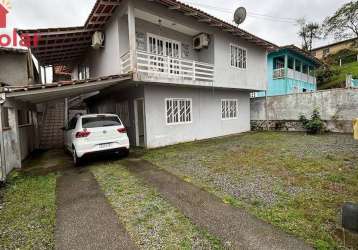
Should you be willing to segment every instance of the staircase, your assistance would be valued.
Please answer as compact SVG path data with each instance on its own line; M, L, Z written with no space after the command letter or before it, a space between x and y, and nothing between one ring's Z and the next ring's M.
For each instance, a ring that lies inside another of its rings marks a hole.
M62 129L64 127L65 111L65 103L63 99L62 101L58 101L47 103L46 106L41 126L41 132L40 149L44 149L63 148L64 142L64 133Z

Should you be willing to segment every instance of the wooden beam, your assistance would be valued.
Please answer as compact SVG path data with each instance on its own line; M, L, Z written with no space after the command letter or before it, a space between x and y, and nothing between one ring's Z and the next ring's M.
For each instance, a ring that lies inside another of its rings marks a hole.
M221 27L224 25L220 23L212 23L210 24L209 25L209 26L216 27Z
M37 34L40 36L51 36L60 35L73 34L89 32L97 31L98 29L84 29L79 28L79 29L72 30L56 31L42 31L44 32L39 31ZM32 36L36 35L33 33L24 33L24 35Z
M210 22L213 20L209 18L202 18L204 19L200 19L197 21L202 22Z
M34 51L32 52L40 50L42 48L48 48L59 47L63 47L75 45L84 45L91 44L91 40L90 39L88 40L72 41L57 43L53 43L41 45L39 45L35 48L31 49Z
M197 16L198 14L198 12L194 11L196 12L185 12L184 15L187 16Z
M80 45L78 46L74 46L58 47L50 48L48 49L38 50L36 54L38 55L39 54L55 52L58 52L70 50L79 50L91 47L88 45Z
M173 10L177 10L181 9L181 6L179 5L172 5L174 6L169 6L168 9Z

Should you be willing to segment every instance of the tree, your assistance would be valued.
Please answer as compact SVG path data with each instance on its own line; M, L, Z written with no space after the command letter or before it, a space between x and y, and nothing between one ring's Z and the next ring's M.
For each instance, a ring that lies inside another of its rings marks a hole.
M324 26L325 36L332 34L338 40L350 38L358 38L358 1L351 1L351 2L344 4L340 9L336 11L334 15L326 18L324 22Z
M298 25L300 26L298 34L302 39L302 48L307 51L311 51L312 50L313 42L315 39L320 39L322 34L320 25L318 23L310 22L308 24L305 18L300 18L302 19L297 20Z

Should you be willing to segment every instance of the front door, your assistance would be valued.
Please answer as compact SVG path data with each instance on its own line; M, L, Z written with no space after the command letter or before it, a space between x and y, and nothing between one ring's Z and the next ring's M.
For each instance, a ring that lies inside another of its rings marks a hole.
M135 110L135 118L136 136L136 146L143 147L145 146L145 112L144 99L140 98L142 99L136 99L134 104Z

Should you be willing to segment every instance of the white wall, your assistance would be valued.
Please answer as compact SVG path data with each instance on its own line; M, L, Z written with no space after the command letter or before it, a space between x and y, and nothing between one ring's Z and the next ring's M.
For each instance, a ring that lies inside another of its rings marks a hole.
M145 98L147 141L147 147L151 148L164 146L178 143L203 139L250 131L250 103L249 92L230 90L221 90L213 89L155 86L146 85L144 90ZM192 98L193 110L193 120L191 124L175 125L166 125L165 98ZM221 120L221 99L239 99L239 118L234 120Z
M217 32L215 35L215 41L214 48L215 54L214 56L215 60L215 86L220 85L221 87L238 88L247 89L264 90L266 89L267 75L267 55L265 50L243 40L222 32ZM230 45L231 43L239 46L247 50L247 69L242 69L236 68L231 66L231 58Z
M128 31L128 22L126 12L127 5L124 1L123 3L116 11L113 15L108 23L105 28L105 42L104 47L97 50L90 48L87 53L85 59L81 63L89 66L90 70L90 78L95 78L103 76L115 75L121 73L121 62L120 58L123 54L129 50ZM72 75L73 79L77 79L78 71L79 70L75 69Z
M145 0L135 0L134 3L135 8L152 14L167 20L184 25L198 31L198 33L205 32L211 36L211 43L209 48L196 53L195 59L207 62L214 62L215 68L215 81L214 86L219 87L253 90L265 90L267 78L267 57L266 50L261 47L255 45L221 30L220 28L211 27L207 24L198 22L197 18L185 16L184 14L174 10L170 10L163 6L154 2L149 2ZM243 70L231 67L230 63L231 59L230 54L230 43L246 48L248 56L248 65L246 70ZM156 33L160 32L162 36L168 36L168 38L174 38L181 39L188 41L188 37L182 37L175 33L175 27L171 30L163 27L160 31L157 27ZM139 21L140 25L137 25L137 29L143 31L146 29L152 31L151 25L142 26L143 22ZM192 42L190 44L192 49Z

